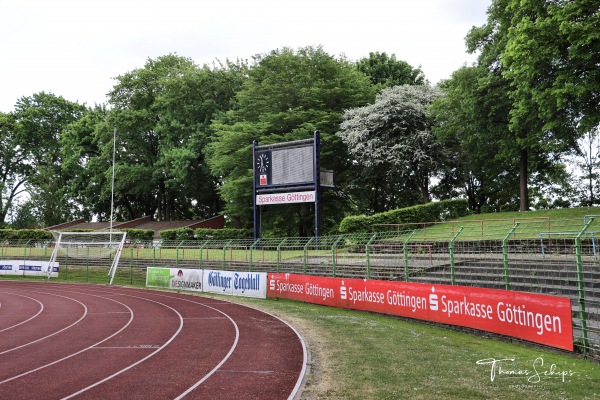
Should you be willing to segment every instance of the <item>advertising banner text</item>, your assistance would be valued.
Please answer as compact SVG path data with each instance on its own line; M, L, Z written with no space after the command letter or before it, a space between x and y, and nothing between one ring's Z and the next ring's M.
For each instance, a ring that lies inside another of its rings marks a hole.
M293 299L311 303L351 309L369 311L477 329L513 337L562 349L573 351L571 304L569 298L510 291L458 286L355 279L331 278L279 273L269 273L268 297Z

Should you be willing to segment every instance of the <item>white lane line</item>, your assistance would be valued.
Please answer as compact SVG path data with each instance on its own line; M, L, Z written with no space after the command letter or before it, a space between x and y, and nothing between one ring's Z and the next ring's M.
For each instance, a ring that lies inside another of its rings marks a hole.
M181 399L194 390L219 370L219 369L231 356L237 347L239 340L239 328L236 322L226 313L216 308L207 305L203 303L180 297L166 295L157 293L155 297L163 297L191 303L211 309L221 314L231 322L235 329L235 339L229 351L219 363L199 380L178 396L175 400ZM63 399L67 399L81 393L79 392ZM124 296L129 296L131 295L121 294ZM138 297L136 296L130 296L132 297ZM219 304L223 306L223 303ZM183 317L182 322L183 324Z
M132 310L126 305L122 303L112 299L106 299L113 301L122 305L130 311L130 318L128 322L120 329L111 335L104 339L86 348L57 360L20 374L4 380L5 381L0 381L0 384L3 384L43 369L56 364L73 357L86 351L92 348L97 345L102 343L117 335L129 326L133 320L134 315ZM100 295L95 297L101 297Z
M178 336L181 331L183 327L183 317L178 311L171 307L163 303L153 300L137 296L126 295L122 295L156 303L170 309L176 313L179 317L180 323L178 330L174 333L172 337L155 351L149 354L145 357L132 364L97 382L82 389L63 398L63 400L69 399L77 396L117 376L142 363L155 355L161 351L165 348Z
M248 305L237 303L231 302L224 300L222 301L230 305L236 305L244 307L255 310L268 315L280 321L286 325L295 333L299 340L302 346L303 356L302 368L295 385L287 400L291 400L295 399L304 383L306 378L309 354L304 338L302 336L291 324L279 317L266 311ZM218 372L232 372L227 370L222 370Z
M287 399L290 400L295 399L298 393L305 382L307 370L308 360L308 350L304 339L300 333L291 324L275 315L269 313L262 310L256 309L257 310L267 314L279 320L285 324L291 329L292 329L298 338L302 346L303 356L302 368L300 372L295 386ZM243 305L249 308L254 308L249 306Z
M9 292L3 292L1 293L5 293L27 298L36 302L40 305L40 307L37 313L28 319L23 321L19 323L3 329L0 329L0 333L14 328L26 323L30 321L38 316L42 313L44 309L44 305L38 300L31 297L15 293Z
M229 315L222 311L216 308L210 306L203 303L184 298L174 296L162 295L156 295L160 297L164 297L181 301L189 302L195 304L214 310L221 314L225 317L231 322L235 329L235 339L229 351L217 365L200 379L177 397L174 399L177 400L181 399L194 390L208 379L219 370L219 369L231 356L235 350L238 344L239 340L239 328L237 324Z
M31 345L47 339L67 330L78 324L80 322L87 316L88 309L84 304L74 299L64 296L57 295L49 293L45 293L53 296L62 297L68 300L71 300L78 303L83 307L84 311L82 315L78 320L67 326L61 329L50 334L35 340L13 348L8 349L4 351L0 352L0 355L8 353ZM3 380L0 384L5 382Z
M230 320L236 331L236 335L235 340L230 350L219 364L193 385L184 392L174 399L179 400L183 398L194 390L217 372L221 372L219 369L232 355L239 341L239 328L235 321L228 315L224 312L207 304L180 297L166 295L158 293L154 295L157 297L163 297L188 302L209 308L220 313ZM303 355L302 369L298 376L296 384L289 395L288 400L294 399L301 387L306 376L308 361L308 353L305 341L298 331L294 327L284 320L272 314L256 308L241 304L224 301L222 302L210 302L213 304L221 306L226 305L236 305L253 309L269 315L282 322L293 330L302 345ZM130 295L115 291L114 293L119 295L140 298L142 297ZM64 398L65 399L73 397L82 392L79 392ZM223 370L222 372L228 372L227 370ZM102 380L99 384L106 380ZM149 299L145 300L154 301ZM223 317L217 317L216 319Z

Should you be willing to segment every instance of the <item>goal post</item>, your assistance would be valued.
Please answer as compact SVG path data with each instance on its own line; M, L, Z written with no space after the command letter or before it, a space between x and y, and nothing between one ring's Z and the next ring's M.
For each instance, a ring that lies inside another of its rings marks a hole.
M50 263L56 262L60 258L70 260L70 265L75 267L79 266L89 268L106 269L107 273L110 278L109 284L112 284L126 238L126 232L120 231L73 232L56 231L52 231L55 241L55 245L51 256Z

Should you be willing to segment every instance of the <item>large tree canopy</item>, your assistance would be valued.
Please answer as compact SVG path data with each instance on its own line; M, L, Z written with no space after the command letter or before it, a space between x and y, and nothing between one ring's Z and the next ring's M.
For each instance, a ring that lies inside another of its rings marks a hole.
M5 224L7 215L13 207L13 203L19 194L23 192L26 177L31 170L26 162L28 151L28 147L26 142L22 136L19 136L16 127L16 122L13 114L0 113L0 228Z
M422 85L426 83L425 76L420 68L414 68L406 62L401 60L397 60L395 54L388 56L387 53L371 52L368 57L362 58L356 64L358 70L366 74L371 79L372 83L383 88L407 84L408 85Z
M535 175L555 167L559 156L576 147L577 133L575 127L579 124L575 118L580 108L577 102L560 101L561 95L549 101L545 88L552 88L551 92L558 93L573 92L567 89L570 84L561 79L553 79L556 71L577 67L578 60L559 56L560 50L550 44L556 42L561 47L566 44L562 39L552 38L558 28L557 24L545 23L532 30L531 21L546 21L554 2L509 0L494 0L488 11L488 20L486 25L471 30L467 36L467 44L470 51L479 51L478 66L486 69L495 81L506 80L501 86L508 87L507 95L511 101L507 128L512 134L512 141L506 136L505 143L512 142L519 158L520 211L529 210L529 183ZM575 1L579 10L587 9L584 1ZM589 30L587 40L593 40L598 31ZM561 6L568 2L558 1L557 5ZM539 47L543 43L549 43L548 47ZM555 69L555 64L566 64Z
M456 196L467 196L471 210L479 212L483 209L491 210L510 209L516 204L519 184L518 177L513 171L518 163L518 150L515 146L514 135L508 130L508 121L511 102L508 96L508 82L499 75L490 73L486 67L463 67L453 73L451 78L441 83L440 88L446 95L436 100L431 107L432 116L437 120L433 130L437 137L444 142L446 148L452 155L450 162L446 165L440 180L434 191L441 198L452 198Z
M365 197L369 200L368 211L378 212L422 202L430 202L429 181L432 175L440 169L444 159L443 150L430 129L433 123L426 111L433 101L442 95L439 91L426 85L415 86L403 85L382 90L373 104L345 111L338 136L345 143L353 160L364 169L366 173L358 184L363 187ZM379 191L382 188L403 187L402 191Z
M61 146L63 138L70 125L83 116L85 112L85 107L53 94L41 92L28 97L20 98L16 105L14 115L17 129L21 144L26 151L24 164L28 166L26 185L32 202L42 223L47 226L61 223L77 214L77 206L67 194L69 181L72 177L66 174L62 167L64 161Z
M510 26L506 35L506 46L501 59L505 75L512 80L514 90L511 95L514 100L514 108L511 114L511 121L515 126L532 116L543 120L543 130L556 132L566 129L572 129L584 133L596 127L600 122L600 3L596 0L584 0L562 1L510 1L504 11L510 16Z
M117 155L115 188L117 204L122 217L130 219L152 214L161 220L169 220L179 218L204 218L214 216L221 207L216 191L216 179L211 176L208 166L204 160L204 149L208 142L210 121L219 113L229 109L231 100L240 87L245 75L245 67L231 64L212 69L208 67L199 68L189 59L170 54L147 62L144 68L132 71L117 78L118 82L110 93L110 102L113 106L104 127L97 132L101 137L99 144L112 147L113 125L117 131ZM104 156L110 153L104 150Z

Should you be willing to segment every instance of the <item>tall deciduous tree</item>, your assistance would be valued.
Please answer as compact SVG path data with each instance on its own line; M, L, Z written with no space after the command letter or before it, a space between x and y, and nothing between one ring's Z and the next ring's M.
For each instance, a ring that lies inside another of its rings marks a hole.
M553 57L554 49L543 46L548 41L541 37L554 35L547 29L542 31L542 36L536 36L535 31L528 28L528 21L544 20L548 14L549 2L510 0L494 0L488 11L488 20L486 25L471 30L467 37L467 44L470 51L480 51L478 65L486 69L499 80L504 79L509 86L508 95L511 100L511 109L509 115L509 130L513 136L514 150L518 152L520 189L519 194L521 211L529 210L529 182L533 174L555 167L560 155L575 147L576 137L573 128L577 123L569 117L571 112L566 104L539 101L541 92L534 92L532 82L543 82L540 87L548 87L546 81L551 82L553 72L552 63L567 60ZM564 92L568 87L568 83L557 80L550 84L557 92ZM528 43L529 51L518 53L519 42ZM523 71L527 77L524 83L518 82L519 71ZM537 69L520 67L532 63L537 65ZM535 56L536 51L541 57ZM507 136L507 143L511 142Z
M238 91L244 79L245 69L243 65L228 64L228 68L199 68L189 59L170 54L154 60L148 60L144 67L117 77L118 82L110 93L110 102L114 107L109 114L106 125L98 130L99 140L105 146L112 146L113 125L117 130L117 154L115 190L119 212L123 218L135 218L145 215L153 215L162 220L213 216L220 208L215 188L216 180L211 176L204 158L204 148L208 142L210 122L216 114L229 109L233 95Z
M581 170L581 175L576 178L575 183L580 193L581 204L585 206L593 206L600 203L600 194L598 189L600 184L600 127L587 132L579 141L577 151L573 160L573 164Z
M83 116L73 123L65 130L61 142L61 154L63 161L62 169L70 178L67 184L67 195L77 206L77 216L89 220L96 219L100 221L108 220L110 213L111 195L110 191L111 181L111 159L112 151L101 141L98 132L105 124L108 112L104 106L97 106L87 110Z
M23 163L27 165L29 169L26 186L39 217L43 224L47 226L61 223L71 218L76 212L76 206L67 195L68 182L71 177L65 174L62 165L64 161L60 150L62 139L69 126L83 116L85 112L85 106L66 100L62 97L42 92L18 100L14 114L17 124L16 128L26 144L27 154Z
M371 197L369 211L380 212L390 208L412 205L430 201L429 184L431 176L440 169L445 157L443 149L431 130L432 122L426 111L433 101L442 95L439 91L427 85L414 86L404 85L382 90L373 104L345 111L338 135L348 148L353 159L366 170L365 180L360 182L361 186L369 188L365 193L367 197ZM402 186L404 190L382 193L370 189L383 184L386 189ZM411 196L417 190L418 195Z
M19 135L16 126L16 121L13 114L0 113L0 226L5 225L7 214L13 209L15 200L24 190L24 184L28 175L31 170L25 161L28 154L28 146L22 135Z
M348 160L344 144L335 135L343 110L365 104L374 98L375 88L366 76L358 71L353 64L344 59L337 59L326 53L322 48L306 47L295 51L287 47L254 57L255 64L250 68L248 80L238 94L236 108L218 119L213 126L215 132L211 146L210 164L214 175L222 176L221 195L225 203L224 213L228 215L240 226L252 226L252 142L256 139L261 145L310 138L317 129L321 134L321 163L323 168L336 171L338 188L343 188L350 178L347 166ZM285 206L273 207L263 210L263 226L275 234L299 235L307 236L312 234L312 223L311 214L307 207ZM323 212L325 230L341 219L343 197L329 191L325 196Z
M543 129L547 131L558 132L568 129L586 133L600 124L600 4L597 0L523 1L512 0L508 3L505 11L510 17L510 27L507 33L505 49L502 56L502 63L505 75L511 79L514 89L511 95L514 101L511 123L517 125L532 115L543 121Z
M451 198L457 196L466 196L471 210L478 212L483 210L498 211L502 209L511 209L516 203L519 184L518 175L514 173L515 165L518 165L518 152L515 148L515 140L508 127L511 102L508 96L508 82L500 76L483 67L465 67L454 72L451 78L441 83L440 88L446 95L434 101L430 111L436 121L434 132L439 139L443 141L452 155L442 174L439 182L434 191L441 198Z
M420 68L414 68L406 62L401 60L397 60L395 54L389 55L384 52L370 52L368 57L360 59L356 64L358 70L366 74L374 85L378 85L382 88L403 85L422 85L426 83L425 75Z

